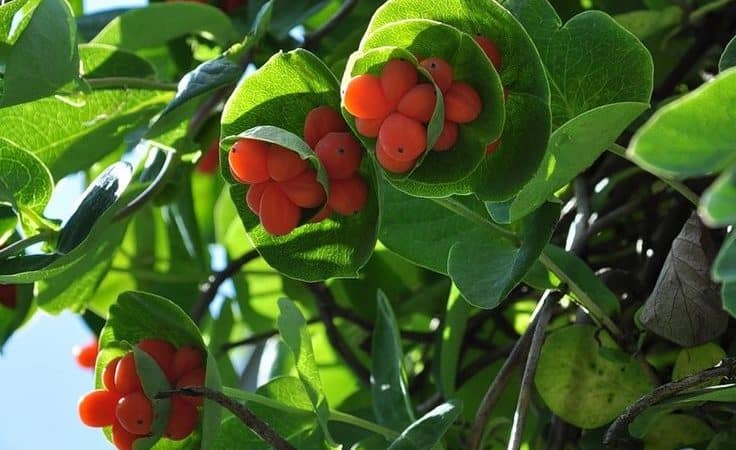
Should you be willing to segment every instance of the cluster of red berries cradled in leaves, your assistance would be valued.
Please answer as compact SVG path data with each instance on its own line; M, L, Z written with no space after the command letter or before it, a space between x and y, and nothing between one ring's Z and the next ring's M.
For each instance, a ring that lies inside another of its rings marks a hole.
M16 285L0 285L0 306L10 309L15 309L17 305L17 289Z
M495 43L486 37L479 34L474 36L475 42L480 46L496 70L500 72L502 65L502 58L501 53ZM492 154L500 145L501 141L499 139L487 145L486 150L486 154ZM504 87L504 101L507 97L507 92Z
M109 362L102 373L103 389L92 391L80 399L78 408L81 421L91 427L112 427L112 442L120 450L129 450L133 448L134 441L140 437L150 435L154 417L153 404L143 391L141 381L138 375L132 350L122 357L116 358ZM182 347L178 349L166 341L154 339L147 339L138 343L138 347L156 361L172 387L180 388L184 387L203 386L205 379L202 350L194 347ZM172 440L182 440L188 437L197 426L202 398L176 395L171 397L171 407L168 421L164 436Z
M98 352L98 343L96 339L83 346L75 346L72 348L72 352L78 365L83 368L94 369Z

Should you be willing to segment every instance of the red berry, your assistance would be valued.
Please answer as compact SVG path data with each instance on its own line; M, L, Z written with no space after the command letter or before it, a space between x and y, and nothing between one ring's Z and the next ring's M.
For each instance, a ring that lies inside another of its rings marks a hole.
M286 195L293 203L302 208L315 208L324 204L326 199L326 194L324 188L317 179L317 172L312 169L309 169L291 180L289 180L281 183L280 187Z
M115 392L103 390L95 390L88 393L80 399L78 406L78 410L81 421L86 425L92 427L104 427L112 425L115 420L115 411L116 405L121 396Z
M233 146L229 153L228 160L232 175L238 181L242 183L257 183L266 181L270 178L267 166L267 157L269 148L269 144L265 142L251 139L239 139Z
M201 173L208 174L214 173L217 169L219 165L219 140L215 139L207 150L198 162L196 167L196 171Z
M176 350L174 346L168 342L157 339L147 339L139 342L138 347L154 359L170 382L174 380L172 362Z
M418 83L418 74L416 68L410 63L401 59L396 59L390 61L383 66L380 78L382 89L388 102L393 105L397 105L401 98L413 87Z
M346 216L354 214L360 211L365 205L368 196L367 187L364 180L358 173L346 180L334 180L331 184L331 189L328 203L334 212Z
M330 179L346 179L353 175L359 167L362 159L362 148L356 139L349 133L330 133L320 140L315 149L315 153L324 165Z
M347 131L347 127L344 120L340 114L332 108L328 106L321 106L313 109L307 114L304 125L304 140L313 150L321 138L329 133L334 132L340 132Z
M407 117L400 113L393 113L384 121L379 133L379 138L387 154L393 159L400 161L406 161L415 160L425 151L426 145L426 128L418 121Z
M203 366L203 355L201 349L191 346L185 346L178 349L174 355L172 365L172 370L175 380L177 380L186 373L192 370Z
M480 97L475 89L467 83L461 82L455 82L445 95L445 119L462 124L470 122L476 119L481 112L482 106Z
M491 143L486 146L486 155L489 155L495 152L500 145L501 144L501 140L499 139Z
M117 420L112 426L112 432L111 430L113 444L116 446L117 450L133 450L134 441L140 436L131 433L126 430Z
M196 427L198 419L198 412L196 406L177 395L171 397L171 406L170 413L166 429L164 435L169 439L177 441L185 439L193 432Z
M115 375L117 367L121 359L122 358L118 357L112 360L108 363L103 371L102 378L103 384L107 390L113 391L117 391L115 383Z
M279 145L273 143L268 153L267 164L269 173L271 178L276 181L284 181L293 178L303 172L308 168L308 164L306 160L302 159L297 153Z
M242 6L244 2L243 0L223 0L221 7L222 10L227 13L232 13L234 12ZM204 4L207 1L203 1Z
M453 72L452 68L448 62L438 57L430 57L420 62L420 65L430 72L434 81L443 93L449 89L453 81Z
M374 75L364 74L352 78L348 83L344 96L344 103L345 107L353 116L368 119L376 119L385 117L392 111L392 106L386 98L381 85L380 79Z
M498 72L500 70L502 62L501 54L494 42L484 36L480 35L475 35L474 39L484 52L495 68Z
M376 145L376 157L380 165L389 172L398 174L405 173L411 170L416 163L416 159L406 161L402 161L394 159L388 154L379 139Z
M357 130L360 134L364 136L373 138L377 137L381 126L385 118L373 119L368 119L356 118L355 123Z
M177 388L192 387L202 387L205 382L205 369L200 367L185 374L179 379L176 386ZM182 399L197 407L201 405L203 401L202 397L198 397L182 395Z
M300 208L288 198L281 188L276 184L270 184L264 191L262 196L260 208L260 217L263 228L269 233L276 236L285 235L292 231L299 223L301 216Z
M331 216L332 212L333 212L329 205L326 204L311 220L310 218L310 223L318 223L326 219Z
M442 131L435 144L433 147L433 150L438 151L445 151L451 149L457 140L459 128L457 124L453 122L449 121L445 121L443 127Z
M98 342L95 340L90 342L84 346L74 346L72 350L74 356L79 366L85 368L94 368L98 352Z
M263 193L268 186L275 183L272 181L267 181L260 183L252 184L248 189L246 196L246 203L253 213L257 215L260 214L260 205Z
M14 309L17 305L17 290L16 285L0 285L0 305L2 305L9 309Z
M427 83L423 83L414 87L404 95L398 105L397 110L401 113L408 117L419 121L426 124L430 121L436 105L437 99L434 85Z
M138 435L145 435L150 433L153 420L153 409L151 401L141 392L134 392L123 397L119 400L115 409L115 414L122 427L129 432Z
M114 378L116 390L122 394L126 394L136 392L142 390L142 386L138 375L136 369L135 361L133 352L129 352L118 362Z

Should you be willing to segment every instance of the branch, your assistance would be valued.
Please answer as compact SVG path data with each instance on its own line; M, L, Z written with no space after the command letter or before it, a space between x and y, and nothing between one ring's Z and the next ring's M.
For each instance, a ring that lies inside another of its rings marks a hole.
M314 49L322 38L336 28L339 24L351 11L357 4L358 0L345 0L338 11L321 27L305 37L301 47L308 50Z
M265 442L273 448L277 450L295 450L297 449L282 437L267 423L255 415L244 405L218 391L205 387L185 387L172 390L159 392L156 398L167 398L178 394L199 397L204 397L217 403L228 410L241 420L242 422Z
M216 272L211 275L206 283L202 285L200 289L201 293L191 310L190 314L193 320L197 323L203 318L209 306L214 299L221 285L228 279L237 274L244 265L260 256L256 250L251 250L241 256L237 259L230 262L222 271Z
M130 77L104 77L100 78L93 78L83 80L93 89L118 88L128 89L134 88L173 91L177 91L177 84L173 83L161 82L142 78Z
M278 329L273 329L261 333L255 334L249 337L244 339L223 344L220 348L220 352L223 353L240 346L255 345L280 333ZM320 322L322 320L318 317L307 320L306 323L309 325Z

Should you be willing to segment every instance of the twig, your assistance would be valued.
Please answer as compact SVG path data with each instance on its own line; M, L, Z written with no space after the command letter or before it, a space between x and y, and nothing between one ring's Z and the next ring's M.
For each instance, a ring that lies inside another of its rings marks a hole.
M255 345L280 333L278 329L272 329L270 330L256 334L244 339L223 344L220 348L220 352L223 353L240 346ZM322 321L319 317L315 317L308 320L305 322L309 325Z
M238 258L230 262L222 271L216 272L211 275L206 283L202 285L200 289L201 293L191 310L191 318L197 323L202 319L210 304L214 299L221 285L228 279L237 274L244 265L260 256L256 250L251 250Z
M102 78L95 78L85 79L86 83L93 89L117 88L121 88L125 89L134 88L158 90L175 91L177 90L177 84L175 83L160 82L155 80L131 77L104 77Z
M562 294L557 291L553 292L547 291L546 295L539 301L542 305L535 326L521 383L520 391L514 416L509 442L507 448L509 450L519 450L521 443L526 416L531 399L533 388L534 376L538 363L546 329L552 315L552 310L551 306L559 300Z
M629 406L610 426L606 432L603 443L609 448L618 449L625 439L628 432L628 427L640 413L663 400L680 392L697 386L714 378L733 377L736 373L736 358L726 358L717 366L702 371L682 379L661 385Z
M119 221L130 216L142 207L157 194L161 191L169 177L173 172L176 166L176 162L177 152L159 149L156 151L161 151L165 153L165 158L162 167L154 179L150 183L143 192L142 192L128 204L114 214L113 221Z
M345 0L338 11L325 23L321 27L305 37L301 47L308 50L314 49L321 39L339 25L339 24L351 11L357 4L358 0Z
M204 397L217 403L231 412L237 417L249 428L265 442L275 449L280 450L295 450L297 449L282 437L267 423L255 415L243 404L218 391L205 387L184 387L173 390L159 392L156 398L166 398L176 395L182 395Z

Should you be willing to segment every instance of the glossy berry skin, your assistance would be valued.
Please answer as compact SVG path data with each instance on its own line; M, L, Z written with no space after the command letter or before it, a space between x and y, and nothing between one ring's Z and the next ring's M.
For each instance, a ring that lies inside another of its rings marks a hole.
M103 384L107 390L113 391L117 390L115 383L115 375L117 367L121 359L120 357L115 358L108 363L103 371L102 378Z
M90 427L104 427L112 425L115 421L115 411L116 405L121 396L118 393L105 390L95 390L88 393L80 399L78 406L78 410L81 422Z
M317 179L317 173L313 169L309 169L291 180L289 180L281 183L280 188L293 203L302 208L315 208L324 204L326 200L326 194L324 188Z
M113 443L118 450L133 450L134 441L139 438L139 436L129 432L118 422L116 421L112 426L111 434Z
M83 346L77 346L73 347L72 352L78 365L83 368L87 368L94 369L98 352L98 342L94 340Z
M136 371L135 361L133 352L129 352L118 362L114 377L116 390L122 394L126 394L141 391L142 389L140 379Z
M269 144L265 142L249 139L240 139L232 147L228 155L228 160L231 172L234 178L239 182L251 184L266 181L270 178L267 163L267 156L269 152Z
M153 420L153 409L151 401L141 392L135 392L124 396L119 400L115 409L115 414L122 427L129 432L138 435L145 435L150 433Z
M357 213L364 208L367 199L367 187L365 182L359 174L355 174L354 176L346 180L336 180L331 183L331 189L328 204L333 211L341 215L348 216Z
M407 117L399 113L393 113L386 119L381 127L378 138L388 155L393 159L400 161L407 161L416 160L424 151L426 147L426 128L418 121Z
M479 45L493 65L496 70L500 71L502 63L502 57L500 52L495 43L486 37L481 35L477 35L473 38L478 45Z
M355 118L355 125L358 132L363 136L373 138L377 137L381 126L385 118L375 119L367 119Z
M260 217L263 228L270 234L276 236L281 236L290 233L299 223L301 215L300 208L288 198L281 188L276 184L270 184L264 191L262 196L260 208Z
M332 108L328 106L320 106L311 110L307 115L304 124L304 140L313 150L321 138L329 133L334 132L343 132L348 130L344 120L340 114Z
M430 72L434 81L443 93L447 91L451 87L453 80L453 72L452 68L448 62L438 57L430 57L420 62L420 65Z
M468 84L463 82L455 82L445 95L445 119L462 124L470 122L476 119L480 114L482 107L481 99L476 90Z
M171 440L179 441L184 439L190 435L197 426L198 418L198 412L196 407L189 402L179 396L174 395L171 399L171 406L169 418L164 435Z
M330 133L319 141L315 149L315 152L325 168L330 179L346 179L353 175L359 168L362 158L362 148L356 139L349 133Z
M487 145L486 148L485 155L489 155L493 153L497 150L501 143L500 139L497 140Z
M225 12L229 14L234 12L243 6L245 2L244 0L223 0L220 8Z
M391 103L386 98L382 88L380 79L374 75L368 74L363 74L353 78L348 82L344 96L344 105L348 112L354 116L366 119L377 119L385 117L393 110Z
M264 190L270 185L275 183L271 181L267 181L261 183L253 184L249 186L246 196L246 202L249 208L254 214L259 215L260 213L260 205Z
M175 380L178 380L181 376L190 371L203 366L203 356L202 352L199 348L191 346L185 346L178 349L174 355L172 363L172 371Z
M333 212L329 205L325 205L311 220L310 218L310 223L318 223L330 217Z
M400 59L396 59L390 61L383 66L380 77L381 85L383 91L386 98L391 105L396 105L406 93L418 83L418 73L415 67L407 61Z
M154 359L170 382L174 380L172 363L176 350L174 346L168 342L157 339L147 339L139 342L138 347Z
M179 379L176 386L177 388L190 387L200 387L204 385L205 379L205 369L200 367L185 374ZM202 397L185 396L181 395L182 399L191 404L197 407L201 405L203 401Z
M267 161L268 172L271 178L276 181L284 181L293 178L306 170L309 164L298 155L297 153L279 145L273 144L268 152Z
M405 173L411 170L416 163L416 159L405 161L400 161L392 158L386 151L382 144L378 140L376 147L376 157L380 165L389 172L397 174Z
M196 171L200 173L207 174L211 174L215 172L219 166L219 140L215 139L207 150L198 162L196 167Z
M16 285L0 285L0 305L1 305L9 309L15 309L17 305L17 290Z
M403 96L397 107L397 111L408 117L419 121L425 124L430 121L436 105L437 99L434 85L427 83L423 83L414 87Z
M443 127L442 131L439 137L433 147L433 150L438 151L443 151L450 150L456 142L458 137L459 128L457 124L449 121L445 121Z

